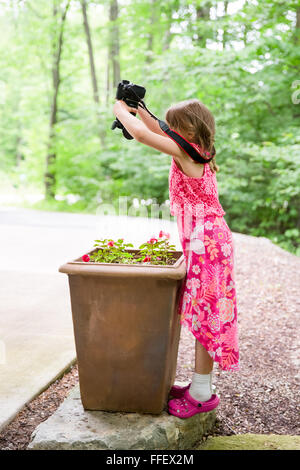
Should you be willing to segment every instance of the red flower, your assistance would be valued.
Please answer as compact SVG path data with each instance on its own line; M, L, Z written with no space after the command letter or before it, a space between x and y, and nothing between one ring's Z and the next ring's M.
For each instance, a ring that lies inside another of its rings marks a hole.
M108 242L107 245L111 247L114 246L114 240L113 242L112 240Z
M153 244L157 242L158 240L157 239L153 237L154 238L151 238L148 242L148 243Z
M89 255L86 254L82 256L82 260L85 262L89 262L90 260L90 259Z
M161 238L165 236L165 237L169 239L170 238L170 234L168 233L166 233L161 230L159 233L159 238Z
M151 261L151 257L150 256L146 256L143 260L143 262L146 262Z

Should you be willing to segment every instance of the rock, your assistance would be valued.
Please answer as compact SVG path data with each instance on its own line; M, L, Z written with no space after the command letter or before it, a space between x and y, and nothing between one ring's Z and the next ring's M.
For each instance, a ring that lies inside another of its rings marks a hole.
M207 413L200 413L188 419L181 419L171 415L165 410L159 415L133 413L98 411L88 411L83 409L80 397L79 385L75 385L65 400L52 416L38 426L32 435L28 449L33 450L132 450L142 450L191 449L200 442L204 434L212 430L216 419L215 410Z

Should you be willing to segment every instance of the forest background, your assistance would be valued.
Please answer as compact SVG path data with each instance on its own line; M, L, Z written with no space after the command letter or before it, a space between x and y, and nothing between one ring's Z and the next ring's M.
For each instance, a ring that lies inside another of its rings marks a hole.
M152 113L164 120L166 108L179 101L192 98L202 100L215 115L217 128L216 139L217 160L220 170L217 175L220 202L226 212L226 220L233 231L267 237L285 249L300 256L300 1L260 0L211 1L159 0L0 0L0 203L14 204L41 209L95 213L101 204L108 203L118 206L120 197L127 197L128 205L134 204L137 215L142 215L154 203L168 206L168 175L171 158L133 140L126 140L119 129L110 130L115 117L112 111L118 83L125 79L147 88L145 102Z

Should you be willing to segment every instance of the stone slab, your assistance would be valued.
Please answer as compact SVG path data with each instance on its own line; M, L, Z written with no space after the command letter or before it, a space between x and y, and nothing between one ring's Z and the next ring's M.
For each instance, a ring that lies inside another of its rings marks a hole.
M170 450L191 450L201 440L203 435L213 429L216 419L215 410L207 413L200 413L188 419L181 419L171 415L165 410L160 415L101 411L88 411L83 409L80 397L79 385L76 385L71 391L62 404L52 416L38 426L34 432L28 450Z

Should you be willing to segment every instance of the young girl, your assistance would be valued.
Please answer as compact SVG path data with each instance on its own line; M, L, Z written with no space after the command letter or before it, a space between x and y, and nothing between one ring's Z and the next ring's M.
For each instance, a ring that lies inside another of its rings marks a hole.
M129 107L122 101L117 101L114 106L114 113L130 134L138 141L172 157L169 178L170 210L171 215L177 216L177 224L187 268L186 276L181 292L179 304L180 322L188 328L195 338L195 369L191 383L185 387L173 386L169 395L174 397L168 404L169 413L182 418L187 418L197 413L209 411L217 407L220 399L212 392L212 374L214 362L218 363L220 369L228 371L239 371L237 308L234 268L234 247L232 234L224 218L225 212L219 202L216 175L219 168L214 158L206 163L197 163L160 129L158 122L142 108L138 108L139 119L129 113L137 110ZM178 103L168 109L165 119L168 126L190 142L203 158L209 158L215 154L214 147L215 124L212 114L199 100L193 99Z

